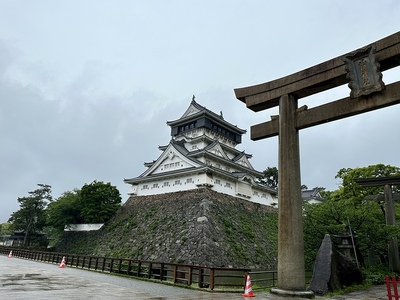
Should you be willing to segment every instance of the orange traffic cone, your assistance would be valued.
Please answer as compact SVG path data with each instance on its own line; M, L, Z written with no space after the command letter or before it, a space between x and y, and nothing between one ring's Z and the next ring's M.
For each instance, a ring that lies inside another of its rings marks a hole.
M8 256L8 258L12 258L12 250L11 250Z
M65 256L64 255L60 264L59 268L66 268L65 260Z
M244 297L255 297L255 296L252 291L252 286L251 282L250 275L247 275L245 290L244 294L241 295Z

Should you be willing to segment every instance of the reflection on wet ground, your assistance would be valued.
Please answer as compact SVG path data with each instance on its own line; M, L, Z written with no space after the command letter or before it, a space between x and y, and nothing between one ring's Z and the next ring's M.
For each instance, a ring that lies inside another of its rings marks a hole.
M10 274L6 273L4 274L0 274L0 283L2 287L2 293L5 289L10 291L16 289L20 292L23 291L39 291L54 290L63 290L77 287L75 285L65 281L65 277L55 275L47 276L43 274L36 273L16 274ZM81 280L81 287L86 286Z

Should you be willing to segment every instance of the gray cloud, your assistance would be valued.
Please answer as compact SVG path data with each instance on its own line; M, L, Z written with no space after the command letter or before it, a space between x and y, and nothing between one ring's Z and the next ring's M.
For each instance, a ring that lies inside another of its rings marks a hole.
M54 197L95 180L109 181L118 187L124 198L128 189L122 179L137 176L145 170L143 163L157 158L160 153L157 146L169 143L170 131L165 122L179 118L187 107L194 93L199 103L216 112L223 111L225 119L249 131L238 148L254 155L251 163L258 171L277 164L277 138L250 142L250 126L269 120L271 115L277 114L276 109L254 113L234 97L233 89L269 81L295 72L361 47L395 32L400 28L400 4L395 1L382 1L365 5L363 1L307 2L282 1L273 5L263 1L244 3L237 1L152 2L130 1L107 2L95 0L77 4L73 1L23 3L6 1L0 3L0 157L1 161L0 196L1 205L0 222L5 222L13 211L18 209L17 197L25 196L40 183L52 185ZM304 130L300 132L302 181L310 187L319 186L335 189L339 182L333 178L341 167L359 167L379 163L400 166L398 131L400 127L399 105L374 112ZM301 104L313 106L347 96L349 92L346 86L317 96L300 100ZM399 80L400 69L383 74L386 83Z

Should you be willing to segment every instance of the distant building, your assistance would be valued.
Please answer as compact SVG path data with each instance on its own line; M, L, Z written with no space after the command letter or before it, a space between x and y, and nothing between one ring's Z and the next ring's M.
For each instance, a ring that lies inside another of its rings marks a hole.
M3 236L4 242L3 240L2 244L8 246L20 247L24 246L25 232L23 231L15 231L10 235ZM30 234L29 239L26 246L47 246L48 244L48 240L46 234L42 232L38 232L40 233L36 233Z
M307 201L312 204L315 203L321 203L326 200L320 195L321 188L313 188L315 189L307 190L303 190L302 193L302 199L303 201Z
M258 178L262 177L263 173L254 169L248 160L253 156L242 151L237 150L236 146L242 142L242 136L246 131L226 121L221 113L217 114L207 109L196 102L193 98L189 106L179 119L166 122L171 128L171 140L168 145L158 147L163 152L156 160L144 164L148 169L138 177L123 180L132 186L127 194L131 196L142 196L189 190L202 187L206 187L218 192L242 198L254 202L266 205L277 205L277 191L269 186L260 183Z
M77 231L75 232L82 231L96 231L100 230L103 226L105 224L101 223L93 223L91 224L73 224L65 225L64 230L65 231Z

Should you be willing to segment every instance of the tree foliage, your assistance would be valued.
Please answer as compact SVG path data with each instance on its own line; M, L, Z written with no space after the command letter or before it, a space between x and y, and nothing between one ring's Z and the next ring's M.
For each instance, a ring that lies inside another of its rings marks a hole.
M81 189L80 197L81 201L81 205L82 209L81 214L83 218L86 223L102 223L108 221L115 213L119 208L121 204L121 197L119 192L117 188L110 183L106 183L94 181L90 184L85 184Z
M73 224L78 224L85 223L81 214L82 205L80 197L80 190L76 189L72 191L67 191L62 194L57 200L49 204L47 210L48 220L47 225L52 227L58 232L63 231L66 225Z
M275 189L278 189L278 181L279 183L278 176L278 169L275 167L266 167L268 168L263 171L263 175L260 179L259 177L260 182L269 186ZM307 185L303 184L301 186L301 190L306 190L308 189Z
M16 200L19 202L20 208L18 211L12 213L8 221L12 224L12 228L15 230L20 230L25 232L24 243L23 241L25 247L30 237L42 230L46 224L46 217L45 210L48 204L48 203L52 201L51 190L51 186L44 184L38 184L39 188L33 191L28 192L29 196L24 197L20 197Z
M82 188L64 192L58 199L50 204L47 209L48 221L47 225L58 232L63 231L66 225L74 224L95 223L102 223L107 221L113 216L120 206L121 200L120 194L117 188L109 183L104 183L100 181L94 181L90 184L85 184Z
M277 189L278 187L278 169L275 167L268 167L267 169L263 171L263 177L259 179L262 183L266 184L271 187Z
M339 170L336 178L342 178L342 185L336 190L332 192L324 191L325 202L318 204L304 204L304 223L306 262L309 268L311 267L322 240L325 234L335 235L345 232L349 232L349 223L357 238L356 243L359 250L358 258L362 264L367 257L373 255L382 262L387 263L387 246L389 239L395 236L400 237L400 230L398 226L387 226L385 220L383 204L375 201L365 200L366 195L376 195L383 192L384 187L362 187L354 181L358 178L368 178L388 176L400 176L400 168L387 165L379 164L361 168L352 169L348 168Z
M0 223L0 235L8 235L12 233L11 226L11 224L7 222L5 223Z

